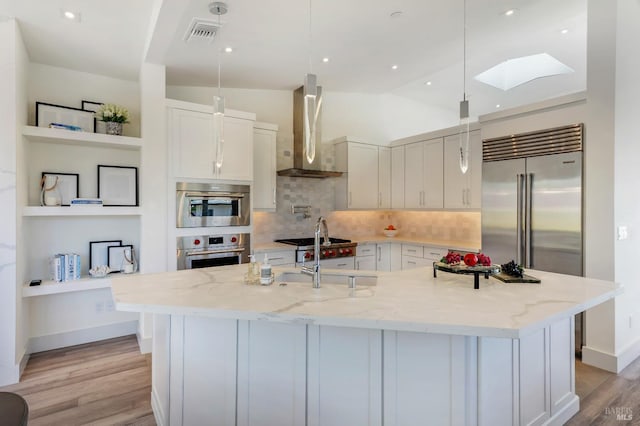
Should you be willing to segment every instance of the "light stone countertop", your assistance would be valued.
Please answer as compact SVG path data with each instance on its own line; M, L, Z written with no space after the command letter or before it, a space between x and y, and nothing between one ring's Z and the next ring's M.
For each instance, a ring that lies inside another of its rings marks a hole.
M253 252L262 252L283 251L295 251L296 247L292 245L274 242L267 243L259 243L253 245Z
M324 283L320 289L312 289L310 276L307 282L279 285L278 275L287 271L299 273L298 269L273 267L277 282L270 286L245 285L243 278L248 265L235 265L222 267L114 277L111 284L112 292L118 310L125 311L183 315L199 315L219 318L269 321L463 335L517 338L525 336L558 320L578 313L603 302L622 292L622 288L611 282L530 270L526 273L542 279L542 284L505 284L493 278L487 280L480 277L480 290L473 290L473 275L459 275L438 271L438 277L434 279L431 266L398 272L375 272L378 276L377 285L360 285L353 291L345 285ZM347 271L335 271L343 275Z

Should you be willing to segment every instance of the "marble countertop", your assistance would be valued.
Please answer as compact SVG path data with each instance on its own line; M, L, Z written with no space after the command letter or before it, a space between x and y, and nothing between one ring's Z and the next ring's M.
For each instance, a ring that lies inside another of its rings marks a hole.
M246 264L222 267L113 277L111 287L117 310L163 314L198 315L220 318L269 321L463 335L517 338L525 336L558 320L585 310L609 299L622 292L622 288L611 282L530 270L526 273L541 278L542 284L505 284L493 278L480 280L480 290L473 290L473 276L438 272L438 277L434 278L431 266L398 272L377 272L377 285L359 285L354 291L343 285L326 283L319 289L312 289L310 276L305 283L288 283L283 287L277 276L290 270L298 276L299 269L273 267L277 282L270 286L245 285L243 278L247 268Z

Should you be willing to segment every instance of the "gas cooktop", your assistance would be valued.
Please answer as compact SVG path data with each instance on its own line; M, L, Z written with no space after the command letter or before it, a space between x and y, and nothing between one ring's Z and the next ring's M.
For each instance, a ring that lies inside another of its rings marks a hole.
M274 241L276 242L300 247L305 246L309 246L314 247L314 238L290 238L288 239L278 239ZM351 243L351 240L342 239L338 238L330 237L329 239L332 244L338 244ZM321 237L320 243L322 244L325 240Z

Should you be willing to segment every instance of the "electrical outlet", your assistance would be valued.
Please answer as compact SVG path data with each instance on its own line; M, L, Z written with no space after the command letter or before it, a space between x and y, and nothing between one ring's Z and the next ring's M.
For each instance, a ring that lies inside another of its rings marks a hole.
M617 239L620 240L626 240L628 237L628 230L627 226L618 226L617 231Z
M104 307L105 309L104 302L96 302L95 309L96 307L96 312L99 313L104 312Z

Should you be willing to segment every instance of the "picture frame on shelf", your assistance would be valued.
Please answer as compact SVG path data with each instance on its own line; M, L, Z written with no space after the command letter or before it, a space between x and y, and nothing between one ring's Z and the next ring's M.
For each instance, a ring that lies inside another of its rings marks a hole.
M133 249L133 245L122 245L120 246L110 246L107 248L108 252L108 265L112 273L122 272L122 266L124 262L125 256L125 251L129 250L129 252Z
M91 111L95 113L98 109L104 103L100 102L97 102L85 100L82 100L81 105L82 105L82 109L87 111ZM104 134L106 133L106 126L104 122L96 118L96 126L95 133Z
M97 181L98 185L97 194L97 198L103 199L103 206L139 206L138 195L138 168L129 166L120 166L98 165L98 177Z
M37 127L49 127L53 123L59 124L65 126L74 126L86 132L95 133L96 127L96 120L94 112L84 110L84 109L65 106L41 102L36 102L36 108L35 115Z
M106 241L91 241L89 244L89 269L99 266L108 265L109 263L108 251L109 247L118 246L122 246L122 240L110 240Z
M79 174L73 173L49 172L42 172L41 182L48 183L46 182L54 181L57 177L57 183L56 183L61 199L61 206L70 206L72 199L79 197Z

